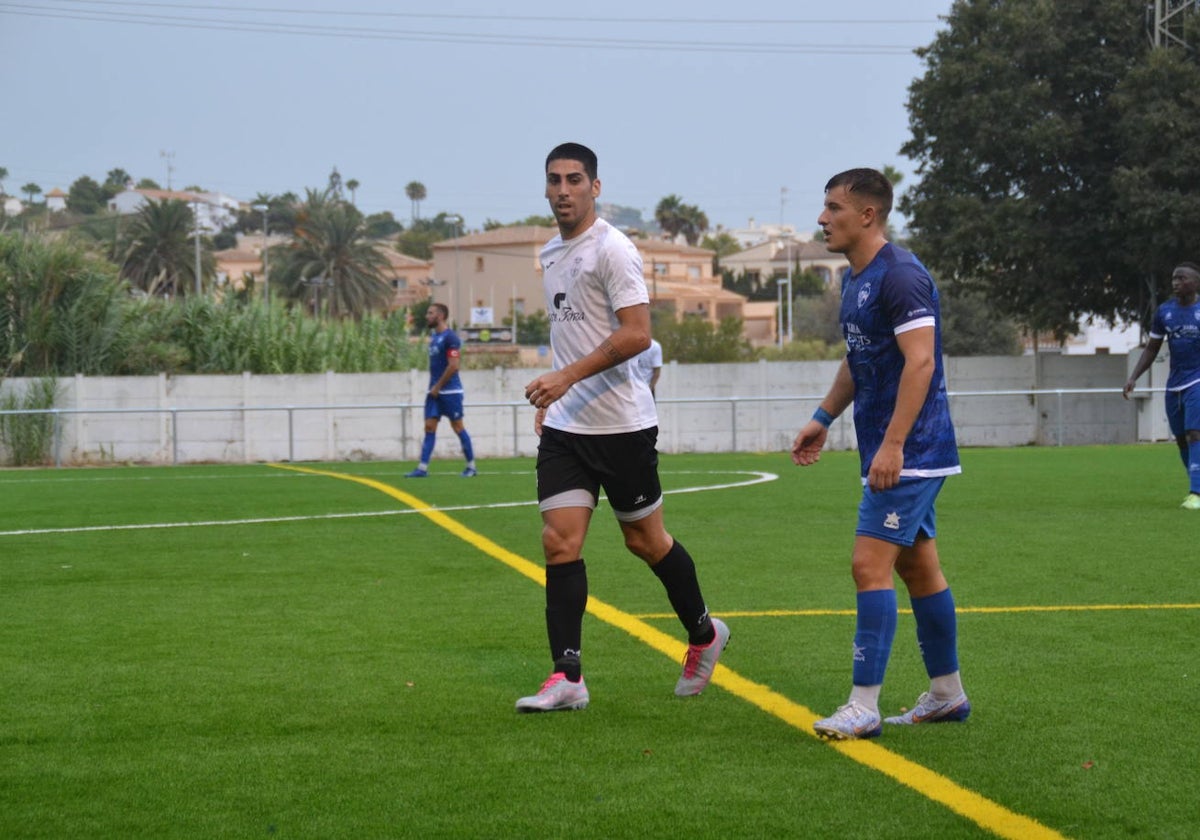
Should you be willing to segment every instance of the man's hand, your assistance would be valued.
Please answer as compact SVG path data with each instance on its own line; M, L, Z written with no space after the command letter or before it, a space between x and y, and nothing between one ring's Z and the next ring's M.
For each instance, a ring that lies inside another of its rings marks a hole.
M543 408L539 408L535 413L534 422L534 431L537 436L541 437L543 429L543 422L547 411Z
M796 436L791 449L793 463L799 466L806 466L814 464L819 460L821 450L827 438L828 430L824 425L812 419L807 423Z
M876 492L891 489L899 483L900 475L904 462L903 445L885 442L880 447L873 458L868 472L867 483L871 491Z
M574 383L570 378L561 371L551 371L540 376L528 384L525 389L525 397L535 408L544 409L564 395Z

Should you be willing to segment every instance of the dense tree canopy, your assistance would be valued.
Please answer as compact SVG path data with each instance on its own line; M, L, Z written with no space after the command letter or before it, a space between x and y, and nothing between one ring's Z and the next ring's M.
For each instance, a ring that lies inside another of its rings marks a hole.
M947 286L982 292L996 311L1034 329L1069 335L1082 315L1145 317L1152 277L1162 284L1171 263L1197 256L1194 232L1200 201L1194 188L1200 181L1200 78L1195 61L1182 50L1152 51L1145 31L1142 6L1122 0L955 0L943 31L921 52L928 69L909 89L911 139L901 150L917 162L918 183L905 195L900 207L909 218L914 248Z

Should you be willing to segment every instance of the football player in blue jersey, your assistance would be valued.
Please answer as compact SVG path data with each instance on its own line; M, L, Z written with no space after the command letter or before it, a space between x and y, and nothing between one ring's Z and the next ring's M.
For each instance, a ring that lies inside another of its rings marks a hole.
M448 324L449 310L443 303L430 303L426 313L427 324L431 330L429 349L430 383L424 406L425 431L419 465L405 476L409 478L422 478L428 476L428 467L436 440L436 430L441 417L448 417L452 428L459 438L466 463L462 477L474 477L477 473L472 442L463 422L463 388L459 374L461 341Z
M891 725L965 720L971 711L959 672L955 605L937 552L934 502L947 476L961 472L948 405L941 348L939 293L928 271L914 255L886 240L887 217L892 205L892 186L883 174L872 169L853 169L834 176L826 185L824 208L818 219L828 250L845 255L851 265L842 278L840 322L848 350L832 385L813 416L795 437L791 458L800 467L817 463L831 423L851 405L861 462L862 492L851 569L857 592L857 623L853 646L852 689L847 703L813 726L820 736L839 740L875 737L882 731L879 697L896 630L897 602L893 572L898 574L908 591L930 687L906 713L885 719Z
M1189 480L1189 492L1181 506L1189 510L1200 510L1200 308L1197 297L1200 286L1200 265L1186 261L1175 268L1172 275L1173 298L1158 307L1151 325L1150 338L1123 389L1126 400L1135 387L1136 381L1154 362L1165 339L1169 348L1169 372L1166 385L1165 404L1169 427L1177 443Z

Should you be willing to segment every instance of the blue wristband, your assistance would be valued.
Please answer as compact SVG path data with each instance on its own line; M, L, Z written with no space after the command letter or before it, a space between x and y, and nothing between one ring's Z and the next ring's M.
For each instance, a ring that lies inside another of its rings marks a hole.
M835 418L822 407L818 407L811 418L827 428L828 428Z

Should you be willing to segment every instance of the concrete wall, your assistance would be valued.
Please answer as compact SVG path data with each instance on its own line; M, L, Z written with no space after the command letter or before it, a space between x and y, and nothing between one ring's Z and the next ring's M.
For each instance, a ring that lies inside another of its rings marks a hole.
M414 459L419 451L427 372L415 370L401 373L272 376L78 377L60 381L57 446L52 459L63 464L142 462L154 463ZM1134 359L1123 356L1039 356L947 359L951 405L961 446L1110 444L1166 439L1161 392L1142 400L1124 401L1119 393ZM723 365L666 365L658 386L661 452L787 451L798 428L809 418L834 377L838 362L759 362ZM522 398L524 384L541 372L536 369L465 370L466 421L479 457L531 456L536 452L531 409ZM848 415L832 426L829 448L854 448L853 426ZM435 458L459 459L461 450L447 423L441 423ZM1165 365L1156 363L1143 386L1165 378ZM30 381L8 380L2 390L22 392Z

